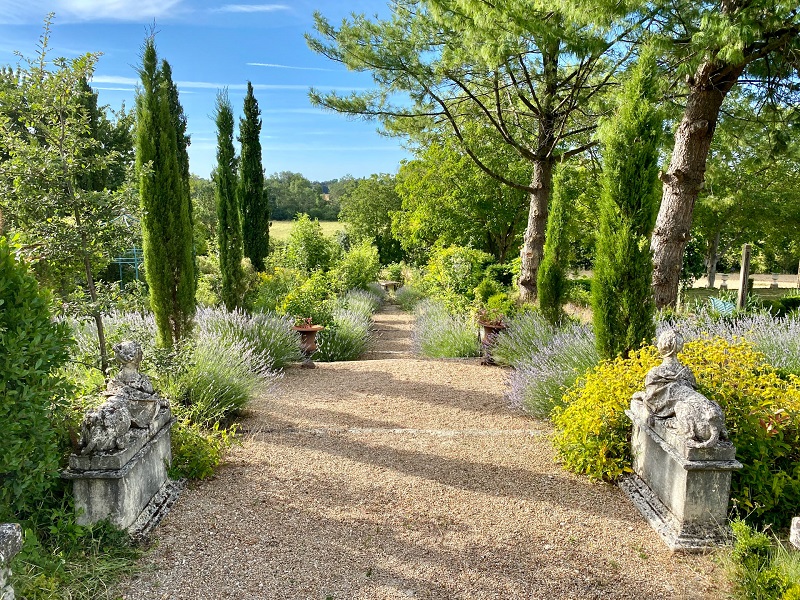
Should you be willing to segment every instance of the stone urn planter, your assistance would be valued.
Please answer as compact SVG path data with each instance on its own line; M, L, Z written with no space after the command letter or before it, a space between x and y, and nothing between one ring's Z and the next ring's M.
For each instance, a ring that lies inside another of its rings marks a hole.
M303 324L293 326L293 329L300 334L300 341L301 351L304 357L303 363L301 365L302 368L315 368L314 362L310 358L317 349L316 337L317 333L325 329L323 325Z
M479 326L481 327L480 338L483 358L480 365L495 365L496 363L491 355L491 351L500 333L508 327L503 322L494 321L488 322L479 320Z

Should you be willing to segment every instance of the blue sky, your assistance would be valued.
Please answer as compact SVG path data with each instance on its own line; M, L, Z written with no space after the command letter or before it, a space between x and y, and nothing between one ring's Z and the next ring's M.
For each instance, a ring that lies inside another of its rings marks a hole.
M252 81L263 117L262 142L266 175L285 170L299 172L313 180L327 180L350 174L357 176L396 171L400 160L408 157L399 140L378 135L375 124L347 118L311 107L308 98L308 88L348 90L369 88L373 82L368 74L353 73L308 49L302 34L313 31L313 11L318 10L336 24L349 13L387 14L386 0L277 0L271 3L231 0L0 0L0 64L16 64L15 49L28 56L34 53L45 15L50 11L57 13L51 37L52 56L72 57L87 52L102 52L92 85L99 90L101 103L132 108L141 46L149 28L155 20L159 57L169 60L180 92L192 139L189 151L192 172L207 178L215 162L215 127L211 118L217 90L227 86L236 115L240 115L247 80Z

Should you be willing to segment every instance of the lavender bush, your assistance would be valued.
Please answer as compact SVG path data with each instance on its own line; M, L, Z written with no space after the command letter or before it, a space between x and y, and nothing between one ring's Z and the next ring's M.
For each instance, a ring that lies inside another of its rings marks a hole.
M395 300L405 312L412 312L416 306L425 296L423 292L416 287L409 285L404 285L395 292Z
M196 336L203 336L209 339L215 339L218 345L226 345L238 342L245 342L257 358L259 369L277 370L292 362L300 360L299 336L292 328L292 319L269 312L257 313L253 315L237 310L231 312L218 308L205 308L198 310L195 323Z
M781 317L774 317L767 313L742 315L731 318L724 318L704 308L690 315L660 320L657 326L657 334L666 328L677 328L687 340L702 338L706 339L720 337L730 340L734 338L743 338L753 343L757 349L765 355L769 363L776 368L800 375L800 316L792 315Z
M414 351L418 354L433 358L454 358L479 356L479 346L477 329L470 316L465 314L451 314L441 301L425 300L418 303L415 311L416 320L412 333L412 343Z
M346 308L335 308L333 312L333 323L317 335L317 342L318 348L313 358L323 362L346 361L355 360L368 349L372 339L372 327L371 312L366 313Z
M369 317L379 309L382 303L382 297L370 291L354 289L349 291L340 298L337 303L339 307L359 314L363 316Z
M575 324L567 326L564 330L555 332L546 342L543 337L535 338L532 334L528 335L533 342L542 341L537 345L532 347L527 356L516 356L514 363L515 368L510 377L510 388L506 395L513 407L520 408L537 418L548 418L554 407L560 404L563 394L585 373L600 362L596 349L594 335L590 327L586 325Z
M526 311L515 316L509 320L507 329L498 337L492 352L492 356L497 363L517 367L528 361L532 353L538 352L551 341L554 335L558 332L558 328L549 323L538 311Z

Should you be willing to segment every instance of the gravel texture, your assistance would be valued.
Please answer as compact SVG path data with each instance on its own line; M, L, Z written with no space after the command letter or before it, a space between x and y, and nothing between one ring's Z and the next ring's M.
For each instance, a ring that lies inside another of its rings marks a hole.
M503 398L506 374L503 369L479 366L479 359L452 361L416 359L409 354L411 317L390 305L375 318L380 338L373 352L360 362L318 364L317 370L288 369L275 395L255 402L242 424L244 435L214 479L185 490L173 510L155 532L155 545L143 560L142 571L119 592L125 600L180 599L384 599L407 598L464 599L639 599L724 598L724 577L710 557L672 555L617 487L593 483L563 471L554 461L549 425L509 410Z

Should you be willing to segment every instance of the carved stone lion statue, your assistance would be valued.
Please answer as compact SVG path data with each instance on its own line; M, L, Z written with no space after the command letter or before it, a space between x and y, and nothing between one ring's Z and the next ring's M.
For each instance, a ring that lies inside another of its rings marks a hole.
M86 455L94 453L104 453L124 449L127 443L127 435L131 425L131 417L126 399L116 396L112 396L96 409L86 413L81 428L81 433L79 445L81 454Z
M719 405L696 391L697 383L692 371L678 361L677 354L683 349L683 337L675 330L665 330L658 338L657 347L663 359L660 365L651 369L645 378L645 391L634 394L633 398L641 400L648 409L650 426L657 419L674 419L674 426L685 441L686 447L703 448L715 446L719 441L728 439L724 413Z

